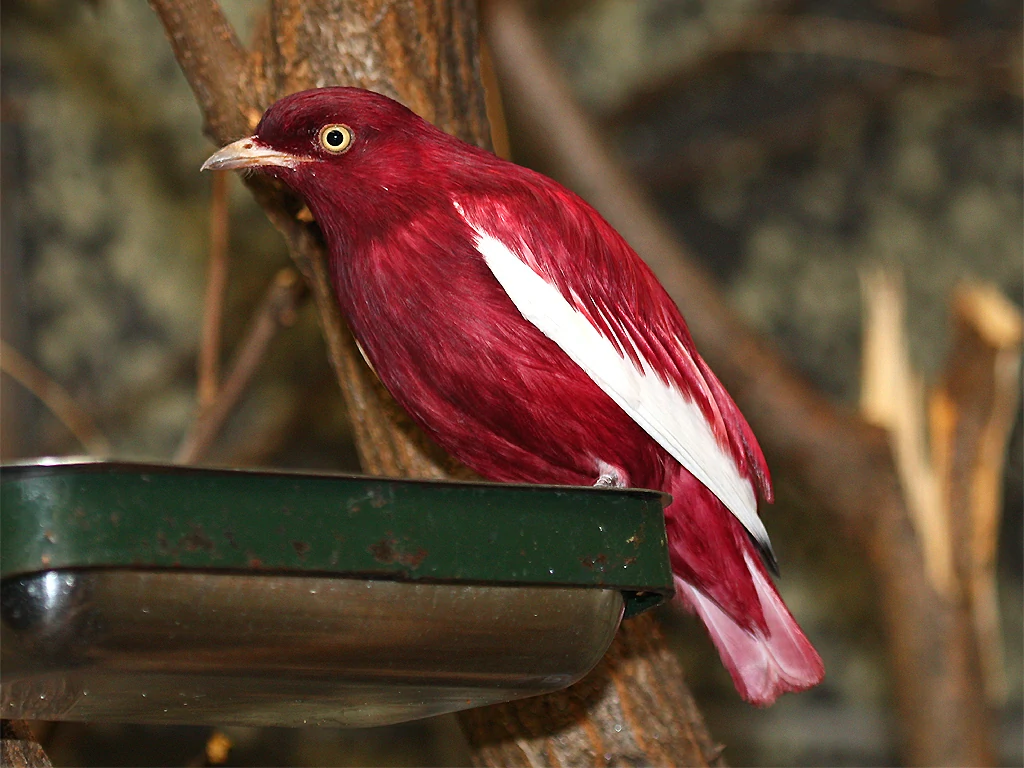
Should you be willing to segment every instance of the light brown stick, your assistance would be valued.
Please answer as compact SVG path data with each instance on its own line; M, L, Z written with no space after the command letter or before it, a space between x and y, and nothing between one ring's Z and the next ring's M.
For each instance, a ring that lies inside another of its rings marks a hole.
M210 244L201 336L198 363L198 375L197 398L200 411L210 406L216 396L219 385L222 323L225 294L228 277L228 224L229 218L227 202L228 196L228 177L226 172L214 171L212 178L210 217Z
M85 448L90 455L100 457L108 455L110 451L109 443L97 426L90 414L78 405L74 398L62 387L15 349L3 341L0 341L0 369L38 398Z
M223 387L218 392L213 402L201 412L186 436L174 458L175 462L190 464L201 460L207 452L232 411L237 405L259 367L271 342L280 328L293 325L297 308L305 292L305 285L293 269L283 269L276 275L252 319L233 361Z
M959 599L968 607L976 637L978 657L988 698L994 704L1002 703L1007 693L996 589L996 562L1001 506L1001 481L1004 474L1006 449L1020 401L1021 347L1024 336L1024 320L1020 311L990 285L966 284L959 287L953 302L953 337L942 384L932 397L933 433L936 461L942 467L943 495L950 514L956 566L960 589Z

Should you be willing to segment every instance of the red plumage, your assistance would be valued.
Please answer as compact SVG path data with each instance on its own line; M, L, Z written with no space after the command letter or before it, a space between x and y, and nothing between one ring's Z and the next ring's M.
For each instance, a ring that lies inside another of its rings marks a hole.
M678 596L704 620L742 696L755 704L769 704L782 692L809 688L823 678L822 663L778 596L758 553L771 554L755 512L738 509L757 492L771 501L769 472L757 442L735 404L698 354L680 313L651 272L619 235L586 202L553 181L444 134L392 100L360 89L329 88L292 95L269 108L253 136L221 150L204 167L250 167L274 175L304 198L325 235L336 295L357 339L384 385L427 433L455 457L489 480L592 486L601 476L623 486L661 489L674 495L665 515ZM533 303L538 289L551 290L550 299Z

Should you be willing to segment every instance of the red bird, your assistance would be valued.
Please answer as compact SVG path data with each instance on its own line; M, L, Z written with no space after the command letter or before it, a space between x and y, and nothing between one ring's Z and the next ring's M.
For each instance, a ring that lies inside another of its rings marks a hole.
M703 619L740 694L753 704L768 705L782 692L802 690L821 682L824 666L777 593L762 561L775 569L769 538L756 510L756 493L772 501L768 468L753 433L729 395L699 355L678 309L643 261L592 207L556 182L443 133L394 100L360 89L338 87L299 92L272 105L252 136L226 146L208 159L203 169L256 169L279 179L304 199L327 240L336 297L366 358L392 395L436 442L482 476L496 481L661 489L674 497L664 513L678 596Z

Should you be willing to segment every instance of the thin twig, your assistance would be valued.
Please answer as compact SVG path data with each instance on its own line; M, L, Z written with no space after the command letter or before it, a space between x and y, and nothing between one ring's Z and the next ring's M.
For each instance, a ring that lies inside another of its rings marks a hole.
M744 15L742 25L734 25L716 36L701 57L683 59L675 68L637 84L635 90L618 100L618 104L601 115L602 122L611 123L623 120L628 113L648 108L664 100L669 93L683 89L722 64L724 59L746 54L798 54L871 63L942 79L982 81L986 87L994 87L1012 96L1020 97L1020 34L1008 32L990 36L956 40L889 25L839 18L780 13L781 7L774 12Z
M1007 75L1011 63L1007 56L991 59L980 56L974 49L946 38L892 26L848 19L805 16L780 17L763 16L759 22L772 31L767 35L746 37L746 51L779 54L805 54L847 59L882 65L944 79L964 79L988 75L991 83L1014 96L1020 96L1011 86L1009 77L991 78L996 71Z
M110 453L110 445L89 413L79 406L74 399L67 391L15 349L0 339L0 369L38 398L84 447L89 454L95 456L104 456Z
M306 294L306 286L296 271L289 267L279 271L269 287L246 332L223 385L212 404L197 419L181 444L174 460L180 463L194 463L202 459L209 450L230 414L237 405L259 367L272 340L280 328L289 326L295 322L297 308Z
M200 411L205 410L213 403L219 387L222 321L228 274L228 201L227 172L214 170L212 181L210 216L210 251L204 305L204 312L198 364L198 378L197 397Z

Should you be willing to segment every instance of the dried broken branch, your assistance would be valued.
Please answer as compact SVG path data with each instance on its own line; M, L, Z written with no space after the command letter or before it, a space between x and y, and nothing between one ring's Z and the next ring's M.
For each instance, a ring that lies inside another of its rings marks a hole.
M936 591L947 599L956 591L948 510L944 503L939 477L932 463L926 429L927 411L924 383L911 367L904 321L904 306L902 286L892 274L880 268L861 270L864 319L860 409L867 421L884 429L889 433L895 465L910 514L921 542L927 572Z
M933 585L943 600L961 614L963 629L974 626L976 651L969 647L964 653L980 665L988 701L1002 704L1007 691L996 590L996 555L1001 504L999 485L1004 472L1006 448L1019 402L1022 324L1021 313L990 286L966 285L960 288L953 303L954 339L943 383L927 393L920 377L911 368L903 317L903 290L898 278L881 268L862 272L865 320L861 408L865 418L889 431L896 466Z
M965 285L958 290L953 303L953 340L942 384L932 397L932 440L943 483L943 497L950 514L956 571L961 592L972 618L987 696L994 704L1005 700L1006 686L996 588L996 558L1001 507L1000 487L1005 465L1006 448L1020 401L1021 347L1024 325L1020 311L991 286Z
M787 473L864 548L878 588L879 608L887 635L903 762L920 765L959 764L984 765L993 761L992 724L981 690L973 635L964 638L962 613L934 588L906 501L885 432L829 402L787 364L784 357L748 329L724 301L706 274L687 257L642 191L611 155L607 144L581 113L517 1L494 0L485 4L485 26L510 109L517 112L561 180L594 204L647 261L683 310L703 354L741 406L776 469L776 475Z

